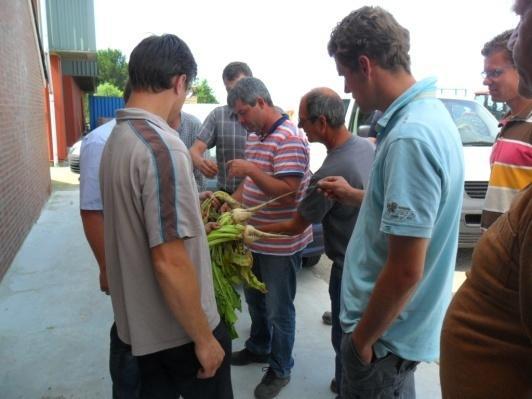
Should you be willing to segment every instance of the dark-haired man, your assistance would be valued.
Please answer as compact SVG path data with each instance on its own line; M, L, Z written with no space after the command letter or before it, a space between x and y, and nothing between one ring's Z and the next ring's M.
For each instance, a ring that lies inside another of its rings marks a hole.
M463 189L463 168L462 145L458 131L444 105L435 96L436 86L434 78L416 82L410 71L409 32L399 24L391 14L379 7L362 7L345 17L332 32L328 46L329 55L334 57L339 75L344 77L346 92L351 93L364 113L379 109L383 114L377 123L377 148L369 182L355 228L346 252L342 282L342 300L340 319L345 334L341 346L343 370L341 393L342 398L415 398L414 371L419 361L433 361L439 357L439 338L445 310L450 300ZM335 191L334 181L329 184L318 184L325 190Z
M500 124L501 130L492 149L490 160L491 172L481 219L481 226L485 231L500 216L509 209L512 201L516 194L532 182L532 100L521 96L519 92L520 78L518 71L515 66L511 51L507 46L513 30L509 30L500 34L485 44L481 52L484 57L484 83L488 88L493 101L504 102L510 107L509 113L503 117Z
M100 174L104 212L105 255L110 292L119 339L130 346L139 363L142 398L232 398L229 361L230 340L217 312L207 240L200 215L199 202L189 154L185 146L166 121L178 119L189 87L196 75L197 65L187 45L175 35L150 36L140 42L131 53L129 64L129 76L132 92L126 109L117 111L117 124L107 142L101 161Z
M237 117L227 105L215 108L206 118L201 127L196 140L190 149L190 153L194 164L204 175L211 178L217 175L218 188L232 194L238 187L242 179L237 176L229 176L227 163L234 159L244 159L245 145L247 137L247 131L238 121ZM228 92L242 77L252 77L252 71L245 62L231 62L223 69L222 78ZM216 146L216 162L203 157L204 150Z

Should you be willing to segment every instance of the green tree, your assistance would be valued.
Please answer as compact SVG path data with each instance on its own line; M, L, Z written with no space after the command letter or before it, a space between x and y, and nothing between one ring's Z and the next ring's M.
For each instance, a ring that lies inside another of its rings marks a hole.
M99 84L94 95L99 96L118 97L122 97L123 95L123 91L116 87L116 86L109 82L104 82L100 84Z
M108 82L121 90L124 88L128 78L128 66L125 55L118 49L97 50L98 78L98 83Z
M198 82L197 80L193 83L192 88L192 94L197 97L197 103L219 103L214 95L213 89L209 85L207 79L203 79Z

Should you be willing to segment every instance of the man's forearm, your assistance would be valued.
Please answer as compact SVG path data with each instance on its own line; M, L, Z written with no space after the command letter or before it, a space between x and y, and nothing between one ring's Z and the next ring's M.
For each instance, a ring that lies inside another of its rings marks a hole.
M352 186L341 176L329 176L324 178L323 178L316 183L317 187L323 192L325 196L348 206L359 207L362 202L365 195L365 191Z
M291 234L296 234L292 232L294 228L292 221L291 220L289 221L281 222L268 224L264 225L260 225L254 226L258 229L264 232L271 233L281 233L279 234L285 233L290 235Z
M387 262L377 280L369 301L368 305L354 331L352 337L358 349L363 348L370 348L384 333L399 315L411 297L423 275L425 256L426 252L427 240L407 237L390 236L390 253Z
M360 207L364 197L365 191L360 189L354 188L352 188L351 193L351 201L353 206Z
M379 277L372 293L367 307L353 334L353 338L358 342L365 346L372 346L384 333L398 316L408 301L417 286L417 281L407 281L402 284L400 284L395 273L391 270L390 265L387 265Z
M267 174L258 168L254 168L248 175L261 190L266 194L270 196L275 197L297 190L299 186L295 187L291 185L284 179L277 178ZM299 182L301 180L298 178Z
M256 226L259 230L270 233L282 233L290 235L295 235L301 233L310 225L297 211L290 220L282 222Z
M195 167L198 168L201 163L203 159L203 155L206 149L207 149L207 145L203 142L200 140L196 139L191 147L190 146L189 152L191 156L192 161Z
M105 258L104 235L104 220L102 211L95 211L81 210L80 213L85 235L100 268L100 273L105 274Z
M212 338L212 332L201 304L201 296L196 273L194 268L186 252L184 244L181 240L176 240L169 244L162 244L167 246L163 251L157 247L152 250L155 275L158 281L167 304L179 323L195 343L200 344Z

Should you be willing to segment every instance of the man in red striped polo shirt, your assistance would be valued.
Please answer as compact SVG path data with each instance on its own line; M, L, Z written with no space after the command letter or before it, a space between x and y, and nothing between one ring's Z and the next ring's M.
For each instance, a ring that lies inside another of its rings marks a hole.
M310 178L309 165L309 150L306 136L284 115L274 106L267 88L258 78L242 78L229 92L228 103L238 117L240 122L249 132L244 160L238 159L229 162L229 175L245 178L233 196L248 208L285 193L295 192L295 196L289 196L276 202L259 212L248 222L252 225L258 225L289 220L303 197ZM296 289L296 273L301 265L301 252L312 239L311 225L300 234L276 239L260 240L250 245L253 255L253 273L266 284L268 292L263 294L255 290L244 289L252 322L250 335L243 350L233 353L232 365L243 365L255 362L270 363L267 372L255 390L255 397L261 399L274 398L289 381L294 361L292 356L295 334L295 312L294 301Z
M510 108L510 112L501 121L501 130L493 147L490 161L491 167L491 173L481 220L482 229L487 229L500 215L508 210L515 195L522 189L532 182L532 99L527 99L519 94L518 89L520 78L512 57L512 54L507 45L513 31L509 30L498 35L485 45L482 51L484 58L484 84L488 86L489 91L494 101L506 102Z

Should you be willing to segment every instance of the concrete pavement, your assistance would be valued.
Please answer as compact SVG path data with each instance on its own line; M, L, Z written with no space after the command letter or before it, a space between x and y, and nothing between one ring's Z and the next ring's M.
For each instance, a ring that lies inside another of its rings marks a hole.
M97 266L83 234L79 213L77 176L71 176L64 167L52 171L52 178L62 182L57 187L0 285L0 398L38 398L45 399L78 398L111 398L111 385L108 368L109 329L113 319L110 299L99 291ZM294 353L295 365L291 383L280 393L279 398L334 398L328 387L333 374L333 352L329 341L330 327L321 324L321 315L330 305L323 271L330 267L330 262L323 256L321 263L315 270L309 269L300 271L296 298L297 320L297 333ZM254 388L264 373L260 365L232 368L233 385L236 399L252 398ZM441 398L437 364L421 364L416 375L417 398ZM244 308L237 327L240 337L233 342L233 349L241 349L249 331L249 316Z

